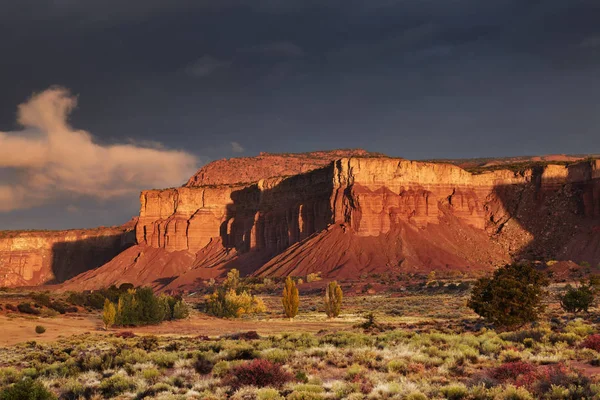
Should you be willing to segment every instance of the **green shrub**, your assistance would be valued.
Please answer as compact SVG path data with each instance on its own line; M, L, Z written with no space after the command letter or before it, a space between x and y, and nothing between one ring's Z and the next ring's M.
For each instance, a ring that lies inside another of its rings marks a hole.
M564 294L559 296L560 305L564 311L572 313L577 313L582 311L587 312L594 302L594 289L589 285L583 284L578 287L573 287L570 285L566 285Z
M53 393L49 391L39 382L30 378L26 378L8 387L4 388L0 393L0 400L48 400L57 398Z
M41 314L40 310L36 309L32 307L31 303L26 302L18 304L17 308L19 312L27 314L35 315L39 315Z
M474 285L468 304L470 308L479 315L498 326L508 328L513 328L524 325L526 323L536 321L544 309L542 301L546 293L544 289L548 282L546 277L529 265L512 264L496 269L492 278L482 278Z
M38 334L42 334L46 332L46 328L40 325L37 325L35 328L35 332Z
M136 386L135 384L129 377L119 374L110 377L102 381L100 385L100 390L103 395L107 398L115 397L127 391L135 390Z
M50 307L51 303L51 299L47 293L37 292L38 293L34 292L30 293L30 295L31 299L32 298L35 303L41 306Z
M468 395L468 391L467 387L463 384L451 384L441 388L441 392L444 397L449 400L458 400L466 398Z
M188 317L190 312L189 309L188 305L182 300L178 300L173 307L172 314L172 318L177 320L178 319L184 319Z

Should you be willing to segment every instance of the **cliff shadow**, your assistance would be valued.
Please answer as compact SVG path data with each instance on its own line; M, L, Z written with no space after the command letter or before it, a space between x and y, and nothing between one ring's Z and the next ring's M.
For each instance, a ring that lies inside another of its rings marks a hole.
M135 244L135 232L129 231L121 234L93 237L67 242L56 243L52 246L51 267L54 277L54 279L45 284L58 284L74 277L79 274L102 266L123 251Z
M239 254L239 259L226 264L226 268L241 268L241 272L248 272L258 268L271 257L282 252L290 246L324 229L333 222L333 212L331 202L333 191L333 163L332 165L285 178L278 182L274 179L267 179L246 188L231 193L231 203L227 205L226 220L221 224L220 234L224 247L229 250L235 249Z
M570 168L566 181L562 178L541 180L545 167L535 167L531 181L523 184L499 185L494 187L492 200L486 204L489 220L488 229L513 249L512 255L514 260L559 260L586 261L596 265L600 260L600 235L597 229L600 225L597 211L599 206L596 186L600 186L600 182L591 180L577 181L579 177Z

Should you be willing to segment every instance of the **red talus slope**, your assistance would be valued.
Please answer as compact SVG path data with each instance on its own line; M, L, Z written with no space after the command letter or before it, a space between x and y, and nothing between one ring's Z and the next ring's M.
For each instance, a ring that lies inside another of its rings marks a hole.
M516 172L505 170L472 174L456 166L380 157L352 157L338 159L326 166L289 177L267 177L248 184L220 184L142 192L140 216L136 234L139 245L99 269L86 274L86 282L118 283L131 279L136 284L148 283L171 289L190 288L199 280L217 276L233 266L248 274L271 275L300 274L319 271L333 277L347 277L367 271L453 269L475 272L489 269L513 258L583 258L595 264L600 260L600 249L593 245L600 208L599 165L595 162L585 162L569 166L551 165ZM154 257L137 257L137 253L151 250ZM170 259L177 260L169 270L161 269ZM130 272L121 276L113 272L126 269ZM75 285L82 280L78 277L70 282Z

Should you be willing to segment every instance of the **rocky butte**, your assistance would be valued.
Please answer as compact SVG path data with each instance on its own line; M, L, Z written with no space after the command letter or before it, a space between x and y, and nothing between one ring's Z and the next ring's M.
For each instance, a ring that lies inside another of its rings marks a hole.
M140 196L140 215L135 229L136 243L102 266L80 274L66 282L65 288L90 289L123 282L152 285L162 289L192 289L198 280L221 276L230 268L237 268L246 274L265 276L306 275L315 271L336 279L355 278L365 273L400 272L454 271L477 275L515 259L587 261L596 265L600 260L600 161L545 162L498 165L467 170L449 163L411 161L358 150L339 151L281 155L263 154L257 157L216 161L204 167L181 188L143 191Z
M57 231L0 231L0 286L34 286L46 283L62 282L86 270L98 267L109 261L129 246L135 244L135 222L133 221L125 225L118 227Z

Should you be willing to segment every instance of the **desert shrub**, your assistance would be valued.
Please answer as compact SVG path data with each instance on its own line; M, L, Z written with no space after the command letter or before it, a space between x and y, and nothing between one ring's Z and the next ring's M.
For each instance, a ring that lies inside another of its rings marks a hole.
M153 351L157 348L159 344L158 339L156 336L152 335L147 335L149 336L144 336L140 338L138 342L138 346L147 352Z
M315 273L309 273L306 277L306 282L309 282L307 283L318 281L322 279L321 277L321 273L319 272Z
M86 305L94 309L99 310L103 309L105 302L105 298L101 293L97 292L90 293L86 300Z
M38 334L42 334L46 332L46 328L40 325L37 325L35 328L35 332Z
M493 398L499 400L534 400L534 398L530 392L526 389L522 387L516 387L512 385L508 385L503 389Z
M583 341L582 346L584 348L592 349L596 351L600 352L600 334L592 334L594 335L590 335Z
M115 307L113 303L109 300L105 298L104 304L102 318L104 325L105 330L108 330L115 323L116 319L117 312Z
M135 390L136 385L131 379L126 376L120 374L116 374L104 380L100 384L100 390L103 395L107 398L115 397L127 391Z
M26 378L3 389L0 393L0 400L45 400L56 399L56 396L51 392L45 388L43 384L30 378Z
M214 363L205 357L201 355L194 361L193 365L193 369L194 368L196 372L202 375L206 375L212 372L214 365Z
M570 390L566 397L557 397L567 399L586 399L594 397L591 385L591 380L578 372L569 368L565 364L560 363L556 364L543 366L538 369L537 373L522 377L521 381L517 381L517 386L526 386L535 395L539 398L552 391L553 387L559 386Z
M573 334L577 336L582 338L587 336L595 332L595 328L581 319L578 319L571 321L565 326L564 331L567 333Z
M225 383L235 389L238 389L243 386L268 387L274 387L279 388L292 379L292 375L286 372L282 369L280 364L273 363L267 360L259 359L254 360L231 368L224 378Z
M73 292L69 292L68 297L67 295L66 301L70 304L82 307L86 305L86 298L84 294L83 293Z
M591 307L594 301L594 291L591 285L583 284L578 287L574 287L568 284L565 288L566 292L562 295L559 296L560 305L565 312L575 313L582 312L580 311L588 312L589 307Z
M451 400L458 400L463 399L467 397L469 393L467 387L463 384L451 384L441 388L440 391L445 398Z
M341 288L336 281L331 281L326 288L325 301L325 312L329 318L333 318L338 317L341 311L342 300L343 298L343 293Z
M500 327L511 328L521 326L526 323L536 321L544 309L542 302L545 293L544 289L548 281L544 275L528 265L511 264L497 269L492 278L482 278L474 285L468 305L474 312Z
M182 300L178 300L174 305L172 311L172 318L175 319L184 319L188 317L189 315L189 306Z
M39 315L41 314L40 310L36 309L32 307L31 303L26 302L18 304L17 308L19 312L27 314L35 315Z
M501 382L511 381L515 381L519 376L526 375L536 371L536 367L535 365L520 361L514 361L505 363L493 369L490 374L491 377Z
M257 400L283 400L283 398L279 393L279 391L273 388L262 388L257 390Z
M47 293L37 292L34 292L30 293L30 296L35 303L41 306L50 307L51 301L50 297Z
M13 305L9 303L8 302L5 306L5 308L7 311L11 311L15 312L18 311L18 308Z
M225 290L225 288L220 287L213 294L207 297L207 312L217 317L234 318L247 314L254 314L266 312L266 307L264 303L261 299L254 296L245 291L238 294L234 289Z
M284 310L285 315L289 318L293 318L297 315L298 311L299 301L299 292L297 288L295 283L289 275L286 279L282 297L282 302Z

